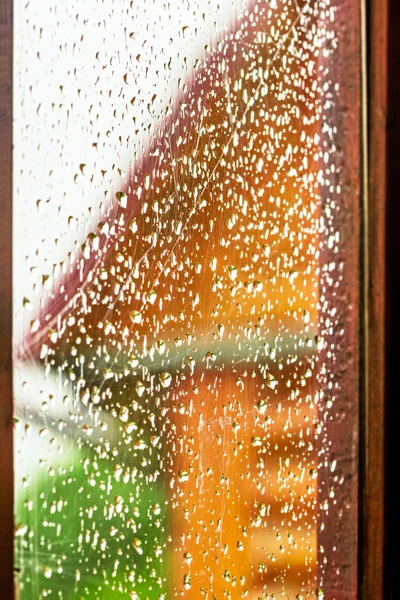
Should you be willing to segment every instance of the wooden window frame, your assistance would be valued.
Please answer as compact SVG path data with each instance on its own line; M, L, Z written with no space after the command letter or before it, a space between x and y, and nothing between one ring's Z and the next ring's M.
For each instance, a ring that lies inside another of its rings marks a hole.
M0 597L9 600L13 598L13 520L14 506L13 469L13 384L12 361L12 152L13 82L12 78L13 68L13 0L0 0L0 212L2 216L0 231L0 487Z

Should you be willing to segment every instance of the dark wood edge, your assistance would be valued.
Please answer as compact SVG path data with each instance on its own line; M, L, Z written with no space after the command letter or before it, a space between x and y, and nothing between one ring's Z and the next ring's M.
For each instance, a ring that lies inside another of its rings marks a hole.
M13 583L13 511L14 490L13 481L13 419L12 370L12 78L13 56L13 0L0 0L0 214L1 218L0 235L0 487L0 598L12 600L14 596Z
M385 345L386 299L386 281L385 246L386 242L387 142L386 134L387 128L388 44L387 30L388 26L388 0L369 0L365 3L366 17L366 38L364 64L365 74L365 128L366 138L363 153L367 151L364 194L364 225L365 243L363 249L362 264L364 268L364 315L362 381L363 397L360 457L361 475L361 494L360 561L360 574L361 598L368 600L389 598L384 591L385 536L385 381L386 349Z
M387 68L387 102L381 109L386 118L382 126L386 133L386 190L385 255L386 276L385 287L386 291L385 340L386 351L385 362L386 367L385 374L385 504L384 587L384 598L395 600L400 597L400 586L397 571L400 554L398 540L399 522L397 474L400 456L398 448L399 396L400 350L399 344L400 328L400 213L399 183L400 167L400 38L399 34L400 4L397 0L386 0L380 3L376 0L376 11L382 11L383 5L387 5L387 31L381 35L386 38L386 45L382 45L381 52L386 54Z

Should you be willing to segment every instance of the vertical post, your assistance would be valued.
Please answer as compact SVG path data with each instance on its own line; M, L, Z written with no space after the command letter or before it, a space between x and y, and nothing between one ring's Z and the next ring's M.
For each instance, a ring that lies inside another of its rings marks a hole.
M13 0L0 0L0 217L1 221L0 230L0 597L11 600L14 596L13 583L13 414L12 379L12 79L13 57Z
M385 300L386 312L384 316L386 356L385 405L384 421L385 431L384 445L385 449L385 525L384 552L385 560L383 576L385 587L383 597L394 599L399 597L400 589L398 573L398 528L400 524L398 505L397 473L399 454L398 434L399 371L400 350L399 346L400 324L400 313L399 309L400 295L399 269L400 265L400 238L399 234L400 220L399 185L400 141L400 83L399 79L400 57L400 43L397 24L400 17L400 4L394 0L386 0L387 9L387 22L386 45L382 46L382 62L387 61L387 88L381 89L381 93L387 92L381 111L380 119L382 141L386 143L386 211L384 224L386 253L386 275L385 282L386 296ZM375 0L376 12L381 8L379 2Z
M366 13L366 50L364 91L367 117L366 132L368 140L364 219L366 223L364 230L365 237L364 252L364 307L366 312L364 322L364 399L362 414L361 477L361 528L360 553L361 597L366 600L377 598L389 598L384 589L385 537L384 515L385 509L385 442L386 378L385 365L388 359L385 328L387 301L385 252L387 221L386 210L387 198L387 125L388 39L387 35L388 19L388 0L371 0L365 3Z

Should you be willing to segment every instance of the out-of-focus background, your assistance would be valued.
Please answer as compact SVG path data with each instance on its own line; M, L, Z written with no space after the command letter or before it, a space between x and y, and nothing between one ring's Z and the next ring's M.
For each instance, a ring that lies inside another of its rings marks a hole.
M317 483L321 403L332 403L335 396L322 395L325 345L322 321L321 270L340 273L340 264L323 262L323 243L338 244L338 234L330 226L329 208L322 211L322 186L326 186L335 137L324 116L337 88L328 68L335 55L334 11L327 2L299 2L295 0L132 2L124 0L59 3L49 0L40 3L16 2L15 162L14 293L15 301L16 555L19 598L242 598L316 598L318 511L328 510L328 500L318 504Z

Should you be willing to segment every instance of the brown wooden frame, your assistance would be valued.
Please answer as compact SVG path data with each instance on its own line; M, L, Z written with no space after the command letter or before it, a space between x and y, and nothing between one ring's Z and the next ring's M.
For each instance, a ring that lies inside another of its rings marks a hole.
M0 487L0 597L8 600L13 598L13 501L14 497L13 482L13 407L12 384L12 74L13 52L13 0L0 0L0 213L1 217L0 238Z
M361 597L366 599L389 598L384 589L385 491L385 455L384 450L385 428L385 370L386 358L385 329L386 295L385 241L387 220L386 211L386 175L387 171L386 136L388 65L387 29L388 25L388 6L392 0L369 0L364 7L365 12L364 79L364 133L365 137L364 208L364 238L362 263L364 270L364 310L363 337L364 355L362 361L364 392L360 452L360 469L361 473L359 563Z
M397 486L398 446L396 442L398 418L398 376L400 356L399 340L400 324L400 285L399 281L400 265L400 205L399 201L400 133L400 40L399 36L400 4L394 0L374 0L371 5L370 35L371 39L370 66L371 73L370 134L371 142L375 147L370 153L370 196L371 212L370 223L374 221L379 232L370 242L370 257L375 254L376 272L371 280L375 285L375 296L379 295L377 289L385 290L385 295L376 306L376 327L372 330L371 351L376 350L382 354L382 368L375 373L380 385L369 411L372 436L369 444L376 470L370 472L370 481L380 477L375 486L371 485L367 503L370 512L367 521L370 534L370 550L365 572L366 589L378 584L372 577L378 563L382 567L382 588L376 587L376 593L382 592L382 598L393 599L400 597L396 559L399 555L398 544L399 517L396 502L398 495ZM379 148L383 156L378 160Z

